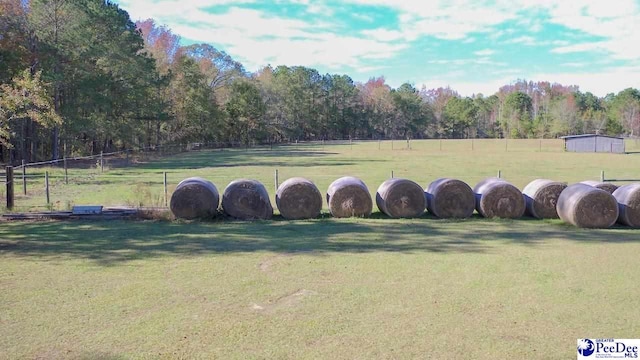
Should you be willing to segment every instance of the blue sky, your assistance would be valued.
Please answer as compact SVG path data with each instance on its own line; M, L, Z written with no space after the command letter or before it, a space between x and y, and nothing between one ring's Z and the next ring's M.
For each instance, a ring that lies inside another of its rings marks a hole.
M182 38L183 43L205 42L225 51L244 64L248 70L254 71L266 65L301 65L316 68L319 72L347 74L357 81L365 82L371 77L384 76L393 88L407 81L419 88L423 86L430 88L449 86L464 95L476 93L494 94L500 86L521 79L557 82L567 85L578 85L582 91L590 91L600 96L629 87L640 88L640 0L491 0L483 1L461 0L408 1L400 0L279 0L267 1L233 0L117 0L118 5L129 12L134 20L152 18L158 23L166 25Z

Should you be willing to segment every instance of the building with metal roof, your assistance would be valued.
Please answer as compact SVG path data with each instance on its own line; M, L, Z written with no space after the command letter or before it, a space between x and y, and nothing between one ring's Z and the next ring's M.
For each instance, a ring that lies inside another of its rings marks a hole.
M564 141L565 147L565 151L576 152L587 152L610 153L625 153L625 148L624 139L620 137L615 137L603 135L591 134L586 134L582 135L574 135L561 137Z

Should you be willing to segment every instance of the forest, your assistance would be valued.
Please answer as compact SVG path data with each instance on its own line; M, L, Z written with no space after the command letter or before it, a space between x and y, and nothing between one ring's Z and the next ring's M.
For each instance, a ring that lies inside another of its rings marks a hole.
M594 133L635 137L640 133L640 91L632 87L600 98L575 86L522 80L502 86L497 93L462 97L452 88L426 89L407 83L392 89L382 76L360 84L346 74L321 74L315 69L302 66L267 65L253 73L225 52L208 44L183 45L180 37L167 27L149 20L135 22L117 4L102 0L1 0L0 5L0 162L13 163L24 160L28 162L133 148L148 148L190 142L215 143L221 146L264 144L294 141L352 139L495 138L554 138L569 134Z

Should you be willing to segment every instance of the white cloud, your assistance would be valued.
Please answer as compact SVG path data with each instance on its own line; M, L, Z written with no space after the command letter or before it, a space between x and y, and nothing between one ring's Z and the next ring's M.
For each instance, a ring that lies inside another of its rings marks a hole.
M583 52L599 50L604 50L605 44L601 42L595 42L591 43L583 43L577 44L558 47L551 50L551 52L556 53L564 54L568 53Z
M481 2L470 0L433 0L420 2L409 0L347 0L344 2L361 5L370 5L384 6L397 11L400 25L397 30L403 33L405 39L414 40L423 36L432 36L440 39L451 40L461 40L473 33L491 31L494 26L516 17L516 13L506 1L498 1L489 7L490 2Z
M231 0L212 0L202 1L188 0L177 5L175 1L140 0L135 2L131 1L130 11L145 14L141 17L151 17L168 26L177 34L193 41L217 44L225 51L243 63L248 70L255 70L267 64L287 65L324 66L329 68L340 69L346 66L355 69L362 68L369 59L388 59L407 46L403 43L388 43L392 39L396 39L392 32L386 34L382 32L374 33L367 37L350 36L334 33L334 26L314 19L310 20L297 19L268 15L262 11L234 6L222 13L218 12L212 13L204 10L207 6L237 3ZM310 2L307 11L323 11L318 7L311 7ZM302 5L306 4L304 0L298 0Z
M474 54L478 56L489 56L494 54L495 52L494 50L490 49L482 49L484 50L475 51Z
M379 28L378 29L368 30L363 30L362 33L364 35L380 41L390 42L391 41L395 41L403 38L405 36L402 32L395 30L391 30Z
M468 81L452 79L432 79L421 82L417 87L419 88L423 85L428 89L433 89L441 87L444 88L449 87L457 92L462 96L472 96L475 94L482 94L485 96L489 96L495 94L501 87L510 83L513 81L513 77L505 77L503 78L495 79L488 81Z
M562 66L576 68L582 68L588 66L588 64L583 62L567 62L560 64Z
M488 81L466 81L458 74L426 80L417 84L424 84L427 89L442 87L449 87L455 90L463 96L470 96L481 93L487 96L494 94L503 86L524 78L533 82L542 81L549 81L563 84L567 86L576 84L582 92L590 92L597 96L602 97L609 93L616 93L630 87L636 87L640 80L640 66L614 68L598 73L587 72L569 73L539 73L531 76L519 70L505 69L503 76L498 76L499 72L495 72L496 77Z
M640 41L640 34L637 30L640 19L640 9L637 2L633 0L620 0L613 3L600 0L584 0L579 3L564 1L559 2L549 9L550 17L549 21L583 33L602 38L602 40L588 44L580 44L576 46L577 51L583 51L596 50L609 52L614 58L626 60L640 60L640 49L637 45ZM572 51L570 47L556 50L557 52ZM578 50L588 48L587 50Z
M294 3L305 6L307 13L322 16L290 17L271 15L264 11L242 6L256 0L118 0L134 19L153 18L161 24L166 24L176 33L191 40L214 44L244 63L251 71L267 64L319 66L346 71L350 68L359 74L380 70L380 62L389 68L401 66L392 62L397 53L409 48L414 40L436 38L464 44L487 39L495 43L472 53L476 58L444 60L436 59L427 62L451 71L425 83L441 86L449 85L464 94L478 93L493 94L499 87L519 78L532 78L531 69L519 70L488 58L500 50L499 45L539 46L540 51L548 51L544 46L553 46L552 53L565 55L567 59L561 64L566 71L575 70L581 73L548 73L535 75L537 79L578 85L582 88L600 94L640 84L640 69L628 67L618 70L611 68L599 74L586 73L592 61L582 68L578 53L583 52L600 53L602 59L616 63L637 64L640 59L640 30L640 10L637 0L617 0L611 3L600 0L460 0L345 0L339 4L345 3L367 6L384 6L394 11L398 21L398 25L391 24L358 32L345 33L345 27L336 26L354 19L373 23L374 19L367 10L353 12L348 18L331 20L330 16L341 12L326 6L335 2L300 0L276 0L283 6ZM466 74L456 69L468 65L485 67L494 80L473 82L465 81ZM540 30L549 23L569 28L555 40L550 39ZM414 74L402 74L407 78L416 78Z
M367 73L376 71L388 68L388 66L360 66L355 69L356 72L361 73Z
M436 59L427 61L428 64L443 65L467 66L472 65L487 65L504 66L508 65L507 63L494 61L487 57L481 57L477 58L452 59Z
M254 70L269 63L276 65L297 65L316 66L320 65L332 68L339 68L346 66L356 69L360 67L366 59L383 59L391 57L406 46L402 44L390 44L356 37L340 36L332 34L320 34L307 38L275 38L266 40L246 35L240 31L232 31L209 28L197 28L180 25L173 30L193 40L205 42L223 38L226 51L242 60L248 69Z
M575 73L549 73L537 74L532 77L535 79L544 80L557 82L566 85L579 85L580 91L585 92L589 91L598 96L604 96L609 93L616 93L626 88L633 87L637 88L640 83L640 66L630 66L628 67L612 68L596 73L586 71Z
M530 46L535 46L540 44L540 42L533 37L532 36L524 35L525 36L521 36L514 38L509 39L504 42L506 44L516 44Z

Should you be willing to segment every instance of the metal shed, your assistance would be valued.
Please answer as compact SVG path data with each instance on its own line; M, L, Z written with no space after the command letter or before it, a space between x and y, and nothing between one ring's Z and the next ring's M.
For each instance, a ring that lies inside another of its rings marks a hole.
M625 146L623 138L592 134L586 134L582 135L574 135L561 137L564 141L566 151L575 152L591 152L614 153L625 153Z

